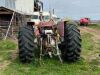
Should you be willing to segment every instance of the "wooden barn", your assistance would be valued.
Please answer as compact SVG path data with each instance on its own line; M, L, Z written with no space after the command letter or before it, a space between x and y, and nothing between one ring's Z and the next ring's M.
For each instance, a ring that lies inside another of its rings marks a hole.
M4 7L0 7L0 38L2 38L6 39L8 35L9 36L11 37L12 35L13 37L16 32L17 32L20 25L23 25L27 22L25 22L27 18L31 17L32 16L25 13L17 11L13 9L11 9Z
M31 19L31 17L34 11L35 12L39 12L41 9L41 5L39 4L42 4L42 10L43 8L43 3L39 0L0 0L0 38L4 38L5 40L8 36L12 37L13 36L14 38L14 34L17 32L20 25L25 25L26 21L29 19Z

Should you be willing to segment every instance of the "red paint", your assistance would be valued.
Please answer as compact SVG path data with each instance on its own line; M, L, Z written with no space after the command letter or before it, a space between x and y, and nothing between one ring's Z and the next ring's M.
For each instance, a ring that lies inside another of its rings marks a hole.
M86 18L84 18L80 20L80 23L89 23L89 20Z
M58 31L61 37L64 37L64 22L62 21L63 22L59 22L58 25Z

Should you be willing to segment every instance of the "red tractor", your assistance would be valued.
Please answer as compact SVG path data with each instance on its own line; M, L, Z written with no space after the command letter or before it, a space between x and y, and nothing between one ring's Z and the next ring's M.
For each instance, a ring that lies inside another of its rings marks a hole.
M74 23L66 21L63 21L59 22L56 26L55 23L52 21L54 20L51 20L47 22L44 21L40 22L41 23L37 26L35 26L33 22L28 22L27 25L22 26L19 31L19 38L18 36L19 42L19 58L21 62L26 63L32 62L32 59L33 61L38 54L39 57L41 61L43 56L47 57L45 56L50 56L51 59L54 56L58 56L58 57L61 62L66 61L74 62L75 61L79 59L80 58L81 48L81 39L80 30L78 28L76 23Z
M48 55L51 59L53 56L57 56L59 58L60 62L67 61L73 62L79 59L80 58L81 48L81 39L80 30L78 28L76 23L70 22L66 20L61 21L57 23L55 23L54 19L50 16L49 20L42 19L45 17L43 17L43 13L41 11L40 14L40 22L37 26L35 23L36 22L27 22L27 25L25 25L21 27L20 26L18 38L19 53L19 57L20 61L24 63L28 63L33 62L31 61L36 59L34 58L39 56L39 59L42 60L42 57L48 57Z
M89 20L90 22L89 18L84 18L80 19L80 26L88 26L89 24Z

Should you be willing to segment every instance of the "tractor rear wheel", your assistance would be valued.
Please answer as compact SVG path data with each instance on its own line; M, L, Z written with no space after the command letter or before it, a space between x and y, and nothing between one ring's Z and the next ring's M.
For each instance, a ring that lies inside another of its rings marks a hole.
M79 59L80 58L81 48L81 40L80 31L77 26L78 25L71 24L67 24L69 25L65 25L64 28L64 49L63 47L64 50L62 52L62 56L65 61L68 61L73 62Z
M33 33L34 33L34 31L31 25L24 25L26 26L22 26L19 30L18 40L19 50L19 58L22 63L30 63L32 60L34 56L35 45L34 42L35 37Z

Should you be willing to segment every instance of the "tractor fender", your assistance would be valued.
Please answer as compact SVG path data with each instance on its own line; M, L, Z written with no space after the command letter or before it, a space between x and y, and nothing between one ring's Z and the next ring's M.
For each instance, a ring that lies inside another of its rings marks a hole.
M62 22L58 22L57 26L58 32L60 36L60 37L64 37L64 29L65 25L74 25L72 24L76 25L78 24L74 21L60 21Z

